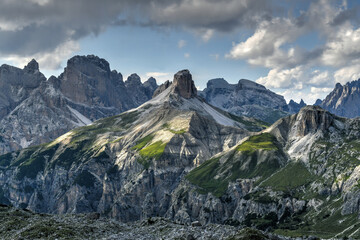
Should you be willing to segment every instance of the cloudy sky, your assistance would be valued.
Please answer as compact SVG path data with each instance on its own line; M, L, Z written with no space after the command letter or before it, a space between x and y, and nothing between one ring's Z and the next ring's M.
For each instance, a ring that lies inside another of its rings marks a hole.
M64 69L67 59L74 55L95 54L109 61L112 69L120 71L125 77L134 72L138 73L144 80L152 75L160 82L171 78L175 72L181 69L188 68L192 73L197 86L201 89L205 87L208 79L224 77L228 82L235 83L242 78L253 80L280 94L284 95L287 101L292 98L298 101L302 98L310 105L318 98L322 98L333 89L336 82L344 83L360 78L360 34L359 1L303 0L136 0L0 0L0 64L5 63L23 67L30 59L35 58L40 64L41 71L48 76L52 74L57 75Z

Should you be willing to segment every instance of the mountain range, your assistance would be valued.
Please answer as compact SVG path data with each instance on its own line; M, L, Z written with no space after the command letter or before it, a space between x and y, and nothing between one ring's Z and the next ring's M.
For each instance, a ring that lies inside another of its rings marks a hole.
M318 100L314 106L306 106L303 100L299 103L291 101L287 105L283 97L251 81L242 79L236 84L230 84L223 79L211 79L203 91L198 91L188 69L175 74L172 82L168 81L158 86L154 77L142 83L138 75L132 73L124 83L121 73L110 70L108 61L92 55L69 58L63 73L58 77L47 78L40 72L38 63L34 60L22 69L4 65L0 66L0 147L4 155L0 155L0 203L39 213L62 214L97 213L96 218L109 217L128 224L124 228L140 223L142 227L152 221L158 229L161 224L177 229L170 234L175 238L176 232L182 232L181 225L224 226L235 237L236 231L250 226L259 230L255 235L271 239L285 239L281 236L299 237L314 236L325 238L360 238L360 139L360 118L345 118L340 116L356 117L359 80L343 85L339 84L323 101ZM227 234L211 228L202 233ZM29 226L19 223L26 233ZM38 221L38 215L27 215ZM19 211L6 207L6 212ZM72 218L77 227L79 220Z
M138 106L151 99L158 87L155 79L151 77L143 83L137 74L132 74L124 82L121 73L110 69L109 63L105 60L92 55L86 56L76 56L68 60L67 65L62 73L57 77L52 76L48 79L40 72L38 64L35 59L31 61L22 69L3 64L0 69L0 154L18 150L27 147L49 142L76 127L87 125L95 120L115 115ZM208 81L208 87L199 94L210 104L238 116L242 116L245 121L254 122L254 118L264 121L263 127L255 126L254 130L258 130L284 116L298 111L301 107L288 107L283 97L274 93L262 86L248 80L240 80L238 84L228 84L224 79L216 79ZM163 87L172 83L168 81Z
M203 97L198 96L191 74L187 69L175 74L172 82L166 82L155 91L154 98L135 108L118 115L96 121L88 125L70 131L51 142L17 151L0 156L0 202L33 211L57 214L94 212L125 222L143 220L158 216L183 224L197 223L204 225L211 223L239 226L248 226L286 236L304 236L315 235L323 238L344 237L360 238L359 204L360 200L359 119L350 119L339 117L317 106L305 106L298 113L281 118L268 128L263 129L263 122L252 118L235 116L207 103Z
M138 106L150 99L158 86L155 79L151 78L142 84L138 75L132 74L124 83L122 75L114 70L110 70L109 63L105 60L90 54L89 56L76 56L68 60L67 65L62 74L58 77L53 76L48 79L40 72L38 63L34 60L22 69L6 65L0 66L0 154L20 149L32 145L36 145L48 142L76 127L87 125L98 119L114 115Z

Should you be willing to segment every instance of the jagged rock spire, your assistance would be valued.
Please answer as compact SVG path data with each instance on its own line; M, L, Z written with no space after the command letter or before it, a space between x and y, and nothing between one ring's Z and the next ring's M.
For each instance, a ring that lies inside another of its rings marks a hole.
M32 59L24 68L24 70L28 72L33 73L37 71L39 71L39 66L38 62L34 59Z
M189 70L181 70L174 75L173 86L174 88L174 92L179 94L181 96L188 99L197 96L197 90L192 79L192 75L190 74Z

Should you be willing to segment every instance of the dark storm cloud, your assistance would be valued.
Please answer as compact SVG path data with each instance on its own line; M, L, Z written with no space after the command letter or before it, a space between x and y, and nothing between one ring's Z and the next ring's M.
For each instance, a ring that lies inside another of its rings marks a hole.
M50 51L67 41L74 41L92 34L96 35L100 33L110 25L137 25L145 27L181 27L194 31L208 29L227 32L243 26L255 26L259 20L271 17L271 7L266 0L255 1L249 0L242 1L234 0L132 0L115 0L30 0L0 0L0 54L28 55Z

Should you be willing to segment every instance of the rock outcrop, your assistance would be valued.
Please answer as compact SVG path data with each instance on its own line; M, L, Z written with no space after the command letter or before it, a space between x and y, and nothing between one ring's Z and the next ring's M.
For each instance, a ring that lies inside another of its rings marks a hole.
M157 88L154 92L153 96L152 96L153 98L157 96L168 88L173 83L168 80L166 81Z
M0 68L0 119L4 118L8 114L13 110L23 101L28 98L31 92L36 88L40 86L40 83L46 81L46 79L44 75L38 71L36 71L36 67L37 63L35 61L31 61L28 65L21 69L7 65L2 65Z
M328 95L326 97L320 104L316 104L323 108L339 116L350 118L352 118L360 116L360 104L359 106L360 98L360 79L355 81L349 82L344 85L337 83L333 91Z
M178 93L178 94L184 98L188 99L197 96L197 90L192 79L192 76L188 70L182 70L175 74L172 86L174 88L174 92Z

